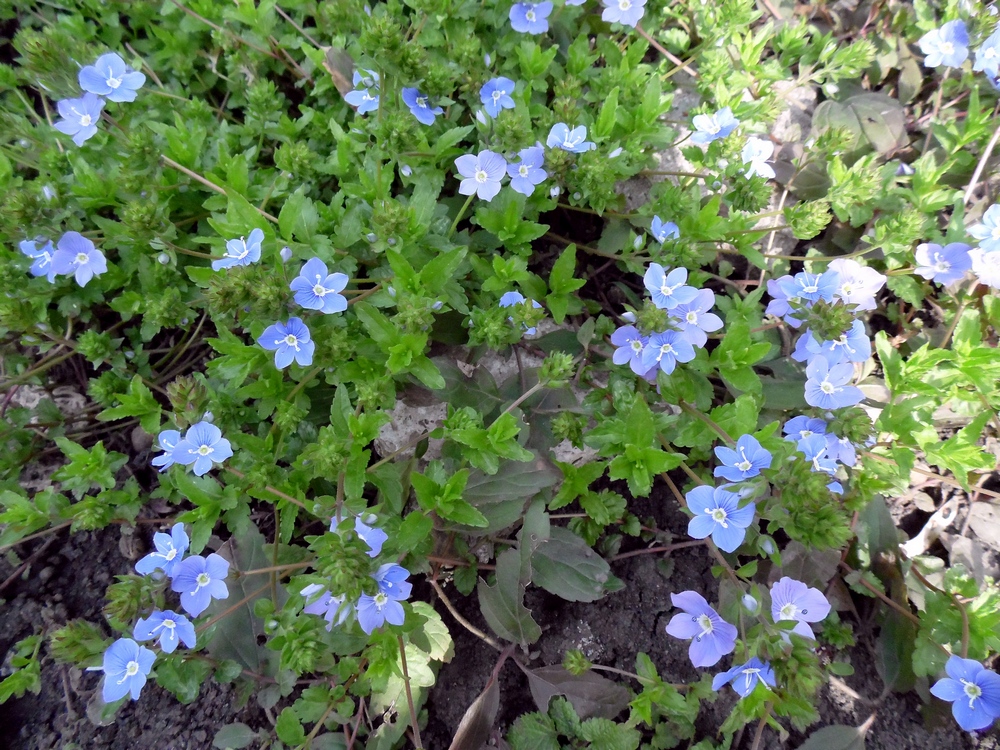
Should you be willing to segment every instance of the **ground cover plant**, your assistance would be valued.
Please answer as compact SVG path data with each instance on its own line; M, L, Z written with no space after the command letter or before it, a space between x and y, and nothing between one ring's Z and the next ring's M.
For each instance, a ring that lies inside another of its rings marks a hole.
M217 681L266 720L219 724L204 747L419 749L443 732L429 707L460 633L494 656L460 722L446 731L450 748L757 748L786 740L804 748L862 747L890 693L914 693L928 722L986 736L1000 714L1000 677L989 667L1000 648L1000 592L994 580L1000 393L1000 207L994 169L1000 107L1000 28L994 7L960 2L781 3L632 0L331 2L327 1L15 2L0 14L4 61L0 66L0 332L4 347L0 403L0 547L11 570L0 595L29 588L49 543L112 528L136 542L104 593L101 616L40 621L7 645L0 699L8 707L41 690L47 670L72 668L96 725L114 724L158 686L186 705ZM658 559L657 649L683 647L690 661L682 678L666 670L655 649L604 665L576 647L545 663L542 602L576 602L595 615L630 587L611 564L643 555ZM883 692L863 699L872 716L854 727L823 721L819 708L827 684L845 688L863 661L875 661ZM685 589L673 561L697 547L709 584ZM56 405L56 391L74 383L88 401L72 414ZM502 712L513 672L534 704Z

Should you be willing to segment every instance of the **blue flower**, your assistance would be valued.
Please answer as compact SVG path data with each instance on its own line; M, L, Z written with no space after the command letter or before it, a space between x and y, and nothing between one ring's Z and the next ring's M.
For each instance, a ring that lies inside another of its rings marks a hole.
M546 1L539 3L517 2L511 8L509 12L509 19L514 30L521 33L538 34L547 32L549 27L548 19L553 7L551 2Z
M45 276L50 283L54 283L56 274L51 261L55 250L50 240L46 242L42 247L38 249L36 240L24 240L19 243L19 248L22 254L33 260L29 271L34 277Z
M56 274L73 274L78 284L83 287L93 278L107 271L107 263L105 257L101 251L96 249L93 242L74 231L66 232L57 242L57 248L51 259L52 271Z
M356 88L344 96L345 101L350 105L356 108L358 114L364 115L371 111L377 110L379 103L378 87L380 78L376 72L369 70L355 70L353 76L353 84ZM374 94L370 92L374 88Z
M651 336L643 352L642 361L642 366L646 372L658 368L667 374L673 373L677 362L686 363L694 359L695 353L692 344L680 333L676 331L667 331L660 333L656 333Z
M948 677L941 679L931 687L930 693L942 700L952 702L952 713L961 728L967 732L988 728L1000 714L1000 675L986 669L978 662L952 655L944 666Z
M468 154L458 157L455 161L456 167L462 178L459 188L459 192L464 195L476 194L482 200L491 201L500 191L502 179L506 172L507 163L503 157L489 150L484 150L475 156Z
M226 253L222 258L212 261L211 265L214 271L235 266L245 266L259 261L261 254L261 244L265 236L261 229L255 228L250 233L249 238L244 238L228 240L226 244Z
M311 341L310 331L299 317L290 317L287 324L279 322L268 327L257 340L264 349L275 352L275 365L279 370L287 367L293 360L301 366L308 366L312 364L315 347L315 343Z
M834 475L837 469L836 460L829 454L828 435L814 434L800 439L797 443L797 449L803 453L806 460L812 463L812 471Z
M835 435L830 433L825 436L827 443L826 453L832 459L848 466L854 466L857 461L856 446L847 438L839 438Z
M713 542L725 552L734 552L742 543L745 537L747 528L753 522L756 508L753 501L742 507L738 507L740 496L721 488L715 488L708 486L698 486L686 494L688 509L694 514L688 525L688 534L695 539L704 539L711 535Z
M209 605L212 599L226 599L229 595L228 589L224 580L228 574L229 562L219 555L212 553L206 558L199 555L186 558L177 567L171 582L172 590L181 594L180 598L182 608L193 617L199 616Z
M136 571L142 575L148 575L160 568L168 577L172 577L189 546L189 539L183 524L177 523L172 528L170 534L160 532L154 533L153 542L155 551L148 554L138 561L135 566Z
M517 164L508 164L507 173L510 178L510 185L513 190L527 196L532 195L536 186L546 179L547 174L542 167L544 163L544 148L538 145L522 149L518 154L521 161Z
M674 615L666 627L666 632L672 636L684 639L690 639L689 656L694 667L706 667L713 666L725 655L733 652L738 631L736 627L722 619L701 595L693 591L687 591L670 595L673 606L680 608L684 613Z
M854 304L856 311L873 310L877 307L875 296L886 283L886 276L867 266L863 266L853 259L838 258L831 262L821 278L823 287L832 279L834 297L843 300L845 304Z
M745 174L748 179L756 174L767 179L775 178L775 171L767 162L773 156L774 144L771 140L765 140L755 137L750 137L744 147L741 155L744 164L750 164Z
M1000 205L994 203L985 211L981 222L968 228L968 233L979 240L980 247L983 251L992 252L1000 249Z
M213 468L213 463L220 463L229 458L233 455L230 440L224 438L219 428L207 421L201 421L190 427L183 438L177 443L172 452L173 462L187 466L193 464L193 471L198 476L202 476Z
M421 94L417 88L405 87L402 90L402 99L419 122L425 125L433 125L436 115L443 114L443 109L440 107L431 108L428 104L428 97Z
M370 526L363 522L361 516L355 517L355 531L360 538L368 545L369 549L368 555L372 558L377 557L381 552L384 542L388 540L388 535L381 529ZM368 520L374 520L376 516L371 516Z
M123 638L114 642L103 654L103 663L104 681L102 691L102 697L105 703L112 703L130 694L133 700L138 700L142 688L145 684L156 657L154 652L137 644L134 640Z
M128 67L117 53L106 53L98 58L94 65L82 68L78 75L79 84L84 91L103 96L114 102L131 102L135 100L138 89L144 85L146 79L145 75Z
M983 43L976 51L976 57L973 70L985 72L987 76L994 78L1000 77L1000 26Z
M689 342L695 347L704 347L707 341L707 333L717 331L723 327L723 322L719 316L708 311L714 306L715 296L711 290L702 289L697 291L696 297L693 301L675 306L671 311L671 320Z
M982 248L976 248L970 252L973 273L981 283L995 289L1000 289L1000 251L987 252Z
M516 105L510 94L515 90L515 81L505 77L496 77L484 84L480 91L480 98L486 112L492 117L497 117L502 109L513 109Z
M868 360L871 356L872 351L871 342L865 331L864 324L859 320L855 320L849 330L833 341L819 343L810 331L808 337L804 336L809 360L819 354L825 356L830 365L846 362L862 363Z
M345 595L333 596L324 588L317 584L310 584L302 589L301 593L307 600L307 604L302 611L309 614L322 615L327 622L326 630L331 631L334 625L341 626L349 617L351 610L351 606L344 606Z
M772 688L776 687L775 676L770 664L753 657L745 664L733 667L728 671L715 675L712 684L712 689L718 692L726 683L731 684L734 690L739 693L741 697L746 697L755 689L758 683L763 683Z
M678 226L673 222L663 222L659 216L654 215L651 223L650 232L658 243L662 243L669 239L677 239L681 236Z
M61 100L57 104L57 110L63 119L55 123L54 127L60 132L71 136L76 145L80 146L97 133L97 122L100 118L105 102L103 98L88 92L82 98Z
M521 293L514 291L503 293L497 305L502 308L509 307L516 305L527 304L526 298ZM522 324L524 331L524 335L535 335L536 331L536 327L529 327L525 324ZM534 308L539 309L543 306L535 300L530 301ZM514 317L509 317L508 320L514 322Z
M693 123L695 130L691 137L691 141L696 144L705 145L713 141L727 137L741 122L734 117L730 108L726 107L711 115L703 114L694 116Z
M373 577L379 585L379 591L373 596L362 594L357 605L358 622L364 631L369 634L386 622L395 625L403 625L405 612L399 602L406 599L410 596L412 585L405 580L410 573L397 564L391 563L380 567Z
M617 347L613 355L613 362L618 365L629 364L632 371L638 375L644 374L649 368L644 368L642 364L642 356L644 348L648 342L648 338L641 335L637 328L631 325L618 328L611 336L611 343Z
M809 623L819 622L826 618L831 609L830 603L820 591L792 578L785 576L771 587L771 609L772 617L775 622L786 621L793 621L797 623L791 631L807 638L814 639L815 637Z
M722 446L716 447L714 453L724 465L715 467L714 476L722 477L731 482L738 482L759 475L761 469L771 468L772 456L770 452L763 448L753 436L747 434L738 438L735 450Z
M964 22L960 20L954 20L944 24L940 29L935 29L923 35L917 43L925 56L924 65L932 68L944 65L948 67L960 67L968 57L968 46L969 38Z
M147 618L140 618L134 628L133 636L136 640L143 641L158 637L160 646L164 653L173 653L180 641L188 648L193 648L196 644L196 633L193 625L187 618L172 611L166 611L155 611Z
M972 266L969 254L971 247L964 243L951 243L944 246L932 243L923 243L917 246L915 256L917 266L914 273L943 286L947 286L961 280Z
M173 451L177 444L181 441L181 436L179 432L175 430L165 430L160 432L157 438L158 447L165 452L151 460L151 465L158 467L158 471L162 472L175 463L173 455Z
M667 274L665 268L657 263L651 263L644 275L644 285L651 295L652 300L655 306L661 309L671 310L681 304L687 304L692 302L698 297L698 290L686 285L688 271L684 268L677 268Z
M832 410L855 405L865 398L863 392L855 386L848 384L854 374L854 366L849 363L839 364L831 366L824 356L820 355L811 360L806 370L805 399L809 405L823 409Z
M602 20L609 23L617 22L634 28L644 14L644 7L647 0L600 0L605 7L602 13Z
M570 130L567 124L561 122L552 126L547 138L546 145L550 148L557 148L574 153L583 153L590 150L596 149L596 143L586 141L587 131L586 126L580 125Z
M340 273L328 274L326 265L318 258L312 258L303 265L299 276L290 282L290 290L294 292L294 301L305 309L320 310L326 314L342 312L348 307L347 299L339 293L347 286L349 278L346 274Z
M827 424L824 420L800 415L789 420L785 423L782 429L786 439L796 443L805 438L815 435L826 435Z

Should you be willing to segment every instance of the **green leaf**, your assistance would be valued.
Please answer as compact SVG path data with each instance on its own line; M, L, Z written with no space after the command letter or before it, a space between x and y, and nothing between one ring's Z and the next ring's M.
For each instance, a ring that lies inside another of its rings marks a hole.
M554 696L561 695L567 698L580 719L588 719L594 717L613 719L629 704L629 691L620 685L591 671L576 675L569 672L562 665L554 665L526 671L530 690L536 705L540 711L549 711L549 702Z
M455 146L469 134L474 130L475 125L468 125L449 129L434 139L434 154L437 159L442 158L448 150Z
M519 717L513 726L507 738L513 750L560 750L560 745L554 723L548 716L538 713L529 713Z
M465 488L464 498L473 505L479 507L485 504L492 504L514 499L523 500L533 497L544 488L554 485L558 480L560 474L544 459L537 456L530 462L519 462L507 461L501 462L500 471L495 475L487 475L477 470L471 473Z
M822 728L811 734L804 744L799 746L798 750L864 750L866 733L872 722L874 716L859 727L853 727L842 725L834 725Z
M615 86L609 93L602 106L597 120L592 129L592 135L598 139L606 139L610 136L614 128L618 104L619 87Z
M950 439L940 444L924 446L928 462L952 472L955 477L966 491L971 491L969 474L978 470L992 470L996 464L996 457L986 451L984 447L978 444L983 433L983 428L993 415L991 411L984 410L965 427Z
M539 544L532 556L532 581L546 590L568 601L581 602L593 602L603 597L605 593L604 585L611 578L610 565L577 535L563 527L552 527L549 538Z
M145 386L140 375L135 375L130 382L127 394L117 394L118 406L108 408L97 414L97 419L101 421L110 421L122 419L129 417L139 417L142 429L149 434L156 434L159 428L161 408L150 390Z
M641 735L638 730L622 724L618 724L606 718L594 718L582 723L580 735L583 739L591 743L590 747L601 748L605 750L637 750L641 740Z
M222 750L241 750L249 746L257 740L258 734L245 724L237 722L222 727L215 735L213 742L213 747Z
M278 738L287 745L294 746L302 744L305 740L306 735L304 730L300 721L291 707L286 707L281 712L275 724L275 728Z
M179 651L169 656L165 655L158 661L156 671L156 680L159 685L170 692L183 704L190 704L197 698L201 687L205 682L212 670L212 665L205 661L197 659L186 659Z
M306 187L302 186L290 196L283 205L278 217L278 224L282 237L287 241L296 240L303 243L309 243L315 235L319 221L319 214L313 203L312 199L306 196Z
M443 519L467 526L484 527L488 525L487 519L474 507L462 499L469 476L469 469L463 469L456 472L442 484L426 474L415 473L410 477L419 503L427 511L434 512Z
M477 586L480 608L484 617L491 628L497 635L505 640L522 645L533 643L541 636L541 630L523 603L525 587L531 576L530 563L525 563L517 550L509 549L498 556L496 566L496 583L492 586L480 579Z

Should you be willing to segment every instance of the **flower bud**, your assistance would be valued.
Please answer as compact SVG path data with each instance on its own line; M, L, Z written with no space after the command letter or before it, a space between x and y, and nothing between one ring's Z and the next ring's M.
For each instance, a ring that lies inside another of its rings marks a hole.
M163 252L158 255L157 258L158 262L163 265L168 265L170 262L170 257L167 253Z
M746 610L752 614L758 610L759 606L759 602L750 594L745 594L742 598L742 603Z
M292 257L292 251L287 245L280 250L280 255L282 262L287 263Z

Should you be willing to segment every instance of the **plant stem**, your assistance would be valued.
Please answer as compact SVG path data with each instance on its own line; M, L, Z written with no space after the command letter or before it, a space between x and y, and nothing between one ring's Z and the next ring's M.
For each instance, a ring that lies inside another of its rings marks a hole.
M420 736L418 717L416 713L412 696L405 653L405 645L401 635L397 635L400 652L401 665L404 679L404 688L407 700L410 716L410 721L414 736L414 745L417 750L422 750L423 747Z
M170 167L188 176L217 193L227 195L226 190L173 160L165 155L161 155L161 159L165 165ZM266 219L274 224L278 224L278 219L272 215L261 209L254 207L257 212Z
M454 233L458 225L475 196L475 192L471 195L469 195L466 201L456 216L448 231L446 236L449 237Z
M503 650L499 643L487 634L477 628L465 619L462 615L458 613L454 606L441 587L435 579L429 577L428 581L441 601L458 623L464 627L471 633L498 651Z

